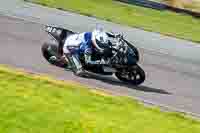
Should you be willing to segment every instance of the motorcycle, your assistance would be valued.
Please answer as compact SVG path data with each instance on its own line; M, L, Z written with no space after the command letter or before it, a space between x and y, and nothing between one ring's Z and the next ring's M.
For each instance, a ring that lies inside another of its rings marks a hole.
M101 60L102 58L106 60L107 61L106 66L104 63L100 63L96 65L89 66L85 63L83 54L81 52L80 55L80 60L84 69L87 71L98 74L105 75L111 75L115 74L116 77L121 81L129 83L136 86L142 84L145 80L145 73L143 69L137 64L139 61L139 53L136 47L134 46L129 42L120 34L116 36L112 33L106 33L113 38L113 40L108 42L111 43L105 47L104 46L105 51L104 54L103 54L96 52L92 55L92 60ZM45 26L45 30L57 43L58 44L48 43L44 43L42 46L42 53L44 57L49 63L57 66L62 68L66 68L68 67L68 63L67 62L62 60L63 51L63 46L66 39L68 37L71 35L76 34L75 32L65 29L53 26ZM57 57L54 61L49 59L53 56Z

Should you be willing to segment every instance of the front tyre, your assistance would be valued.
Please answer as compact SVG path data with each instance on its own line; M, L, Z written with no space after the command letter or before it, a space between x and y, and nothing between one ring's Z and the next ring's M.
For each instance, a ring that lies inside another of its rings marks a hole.
M138 65L136 65L132 67L123 71L119 71L115 73L115 76L120 80L124 82L130 83L130 84L138 86L136 85L138 85L142 84L145 80L146 77L145 74L144 70Z

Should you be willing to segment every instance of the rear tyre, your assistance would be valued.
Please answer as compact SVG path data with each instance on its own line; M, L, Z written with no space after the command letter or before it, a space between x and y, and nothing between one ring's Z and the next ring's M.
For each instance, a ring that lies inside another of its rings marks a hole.
M58 54L58 47L56 45L48 43L44 43L42 46L41 50L44 58L50 63L50 64L55 65L59 67L67 67L67 64L63 63L60 59L59 61L60 57ZM58 59L57 60L51 61L50 62L50 57L51 57L54 56Z

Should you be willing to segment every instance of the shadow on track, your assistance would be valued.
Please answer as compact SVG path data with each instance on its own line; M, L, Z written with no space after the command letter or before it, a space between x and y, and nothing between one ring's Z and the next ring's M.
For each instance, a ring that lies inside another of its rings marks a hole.
M111 84L115 86L119 86L126 87L132 89L139 90L137 91L150 92L164 94L170 95L172 94L164 90L160 89L153 88L141 85L142 86L134 86L130 84L122 82L118 80L113 77L111 77L103 76L91 73L88 73L87 76L83 77L85 78L99 80L105 83Z

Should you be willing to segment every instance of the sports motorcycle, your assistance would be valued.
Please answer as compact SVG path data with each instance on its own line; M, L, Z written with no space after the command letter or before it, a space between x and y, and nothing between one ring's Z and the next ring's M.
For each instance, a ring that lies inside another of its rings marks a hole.
M105 75L111 75L115 74L116 77L120 80L124 82L126 82L136 86L142 84L145 80L145 73L143 69L137 64L139 61L139 52L136 47L126 40L122 34L120 34L116 35L111 32L110 33L106 33L113 39L109 39L112 41L109 41L109 45L103 46L101 46L105 49L103 54L96 52L92 52L94 53L92 56L92 60L100 60L103 58L107 63L102 63L100 62L99 64L90 66L85 63L84 59L84 55L80 52L80 60L83 67L86 71L98 74ZM63 51L63 46L66 39L68 36L78 33L62 28L58 28L60 27L46 25L45 27L45 31L57 42L55 43L49 42L45 42L42 46L41 50L44 57L50 64L55 65L62 68L67 68L69 64L65 61L62 59ZM53 56L57 57L54 61L49 59Z

